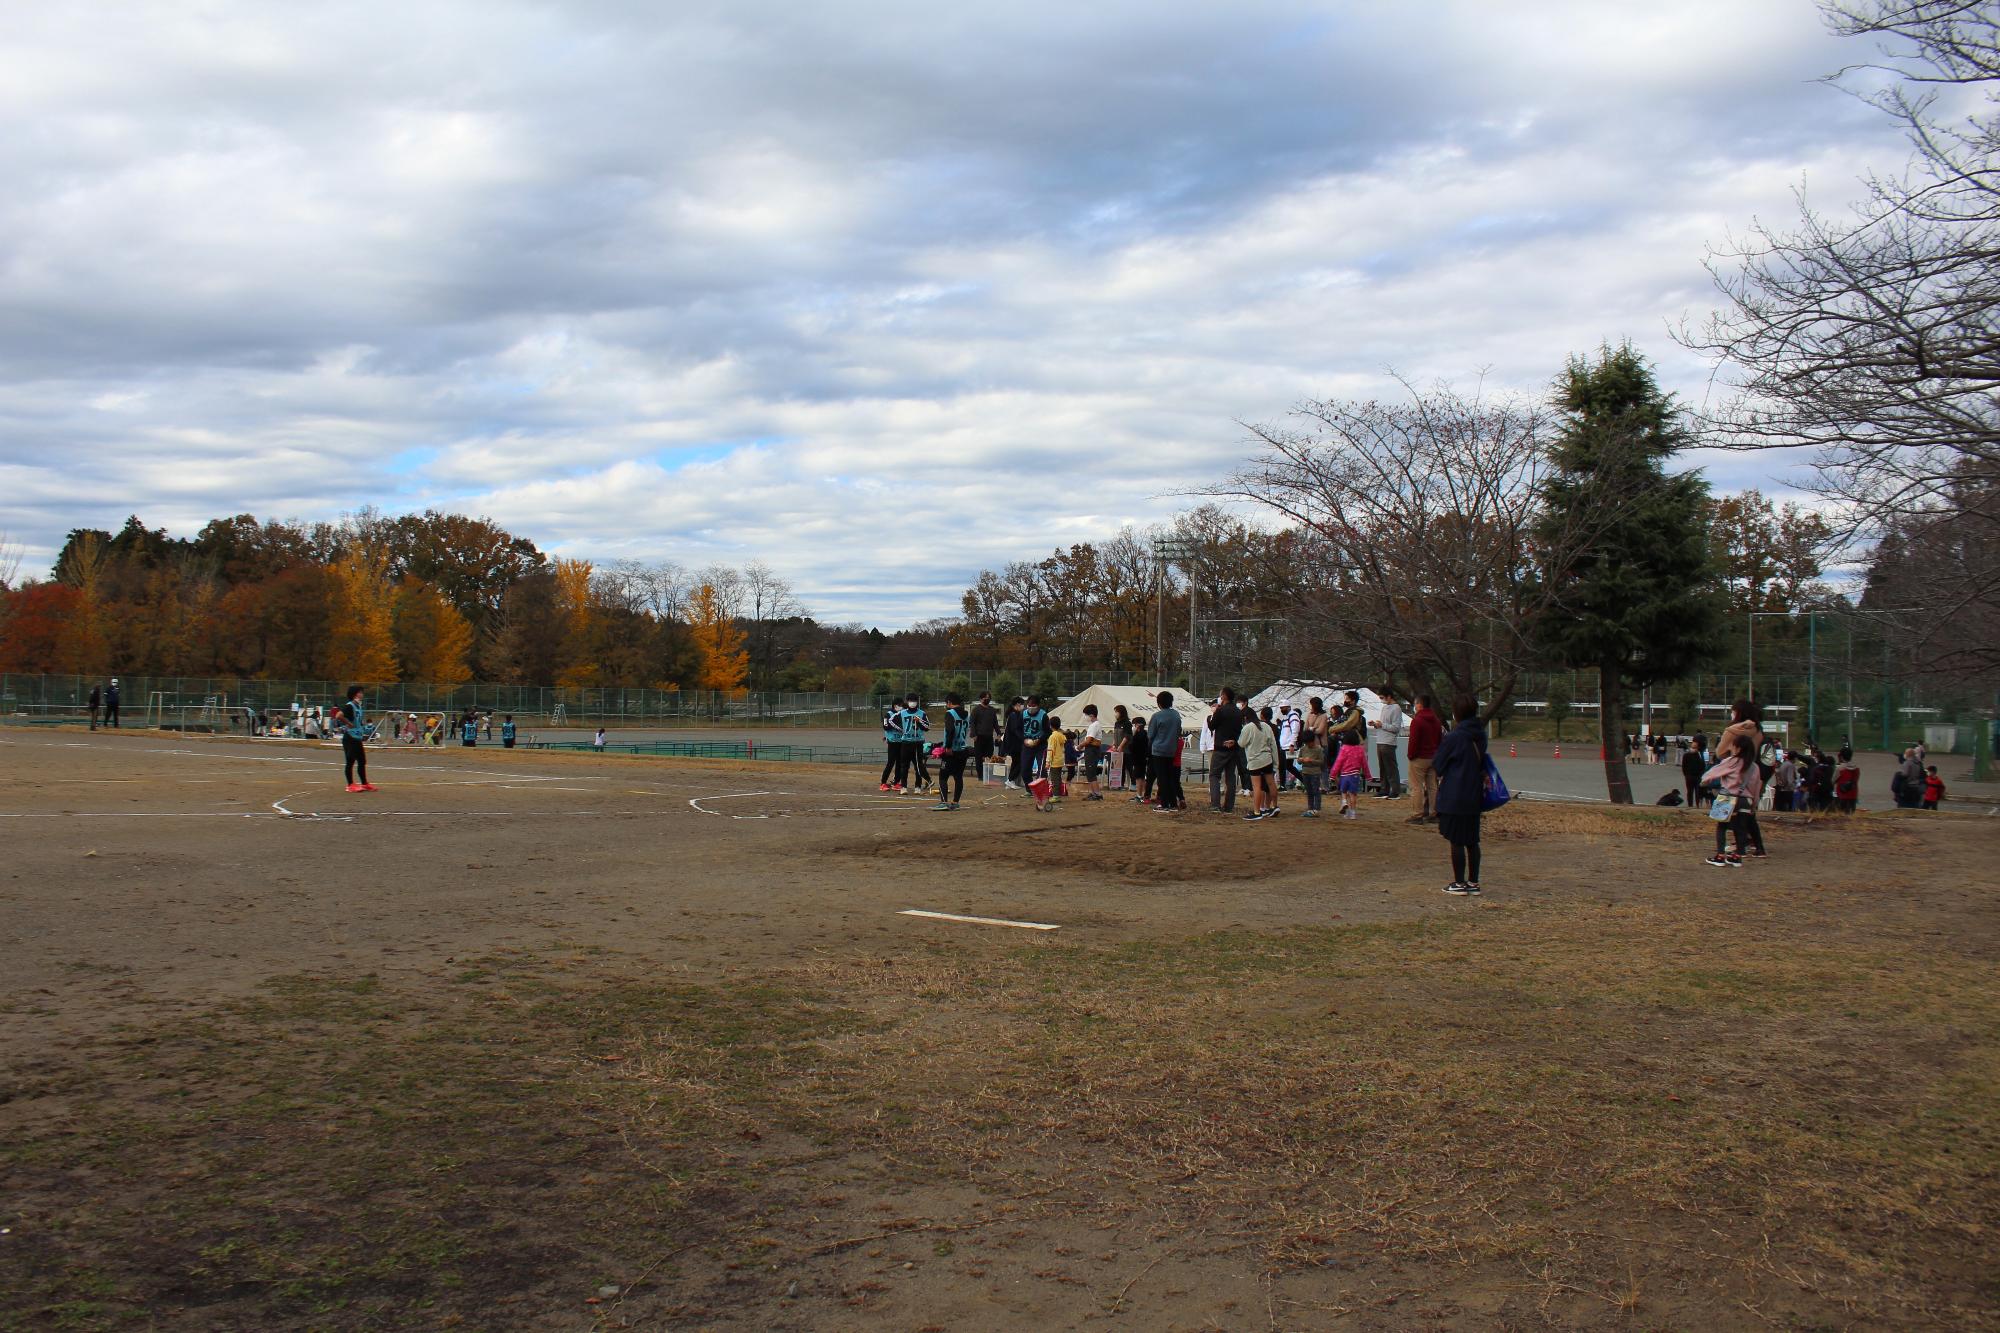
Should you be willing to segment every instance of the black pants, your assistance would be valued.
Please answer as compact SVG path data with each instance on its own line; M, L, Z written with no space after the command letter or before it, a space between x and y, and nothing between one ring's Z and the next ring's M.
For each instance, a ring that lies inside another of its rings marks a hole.
M942 761L939 785L939 799L944 802L957 803L962 799L965 769L968 761L974 757L971 751L948 751Z
M100 707L94 704L89 707L89 724L90 730L94 731L98 728L100 720Z
M1149 792L1151 785L1148 762L1149 756L1148 752L1142 749L1137 751L1126 750L1123 772L1123 782L1142 796Z
M1154 784L1157 803L1164 808L1177 808L1184 804L1185 799L1181 782L1181 767L1169 757L1154 756L1149 763L1148 772Z
M916 762L918 746L916 742L896 742L892 747L892 756L894 772L894 786L907 787L910 781L912 768Z
M342 742L346 783L350 785L367 783L365 747L361 741L351 736L343 735Z
M972 759L976 780L984 783L986 763L994 756L994 742L991 736L976 738Z
M888 784L894 775L897 756L897 742L889 740L885 742L885 762L879 782L881 784Z
M120 710L118 702L108 702L105 707L105 720L103 725L110 727L120 727Z
M1699 775L1691 775L1684 772L1684 783L1686 802L1692 808L1697 804Z
M1462 884L1479 882L1481 851L1479 844L1462 844L1454 842L1449 844L1454 880Z

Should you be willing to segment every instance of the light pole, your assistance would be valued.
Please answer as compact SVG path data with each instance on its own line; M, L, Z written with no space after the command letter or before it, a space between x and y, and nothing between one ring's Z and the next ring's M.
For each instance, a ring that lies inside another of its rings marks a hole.
M1197 579L1194 564L1197 553L1196 544L1184 538L1161 538L1154 543L1155 554L1164 563L1179 562L1187 573L1189 588L1188 690L1191 696L1196 692L1196 667ZM1163 655L1164 634L1162 625L1162 659ZM1167 682L1162 678L1161 686Z

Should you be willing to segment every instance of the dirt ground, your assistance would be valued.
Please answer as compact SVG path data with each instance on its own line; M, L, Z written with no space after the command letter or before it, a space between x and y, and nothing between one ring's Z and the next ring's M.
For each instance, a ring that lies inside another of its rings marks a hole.
M455 749L377 754L374 795L344 794L332 747L19 727L0 734L0 1327L403 1328L2000 1328L2000 992L1999 821L1967 813L1765 818L1771 859L1732 871L1703 867L1709 827L1699 814L1517 803L1488 818L1483 899L1447 898L1444 843L1372 801L1362 822L1160 817L1117 799L1038 814L1014 794L976 786L956 814L878 793L860 770ZM1057 926L1054 930L910 917L913 909Z

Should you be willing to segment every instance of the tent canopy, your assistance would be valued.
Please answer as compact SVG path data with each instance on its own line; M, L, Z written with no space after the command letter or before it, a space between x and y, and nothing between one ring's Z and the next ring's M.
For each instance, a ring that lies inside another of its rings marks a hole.
M1099 684L1090 687L1054 706L1050 711L1063 718L1066 727L1073 729L1080 723L1085 705L1096 705L1100 722L1109 726L1113 719L1115 706L1123 705L1132 718L1150 717L1157 709L1156 699L1161 687L1119 686ZM1191 700L1186 691L1174 689L1175 706L1182 716L1184 733L1197 732L1206 711L1205 705Z
M1259 692L1248 701L1256 710L1268 706L1280 711L1284 705L1294 706L1302 713L1307 712L1307 700L1316 696L1322 699L1327 711L1333 712L1348 689L1357 691L1364 715L1371 720L1378 716L1384 700L1374 691L1362 686L1315 681L1281 680Z

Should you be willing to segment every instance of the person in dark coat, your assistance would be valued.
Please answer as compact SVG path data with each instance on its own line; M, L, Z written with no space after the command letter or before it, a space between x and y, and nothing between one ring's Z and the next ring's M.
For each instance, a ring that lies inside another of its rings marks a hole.
M1450 844L1453 880L1444 890L1452 895L1480 895L1480 830L1485 784L1485 761L1488 750L1487 732L1479 719L1477 702L1463 695L1453 703L1453 726L1443 739L1432 763L1438 780L1435 807L1439 832Z
M106 689L104 697L105 715L104 725L111 728L120 728L120 696L118 678L111 678Z
M88 697L89 729L94 732L98 729L101 706L101 688L93 685Z

